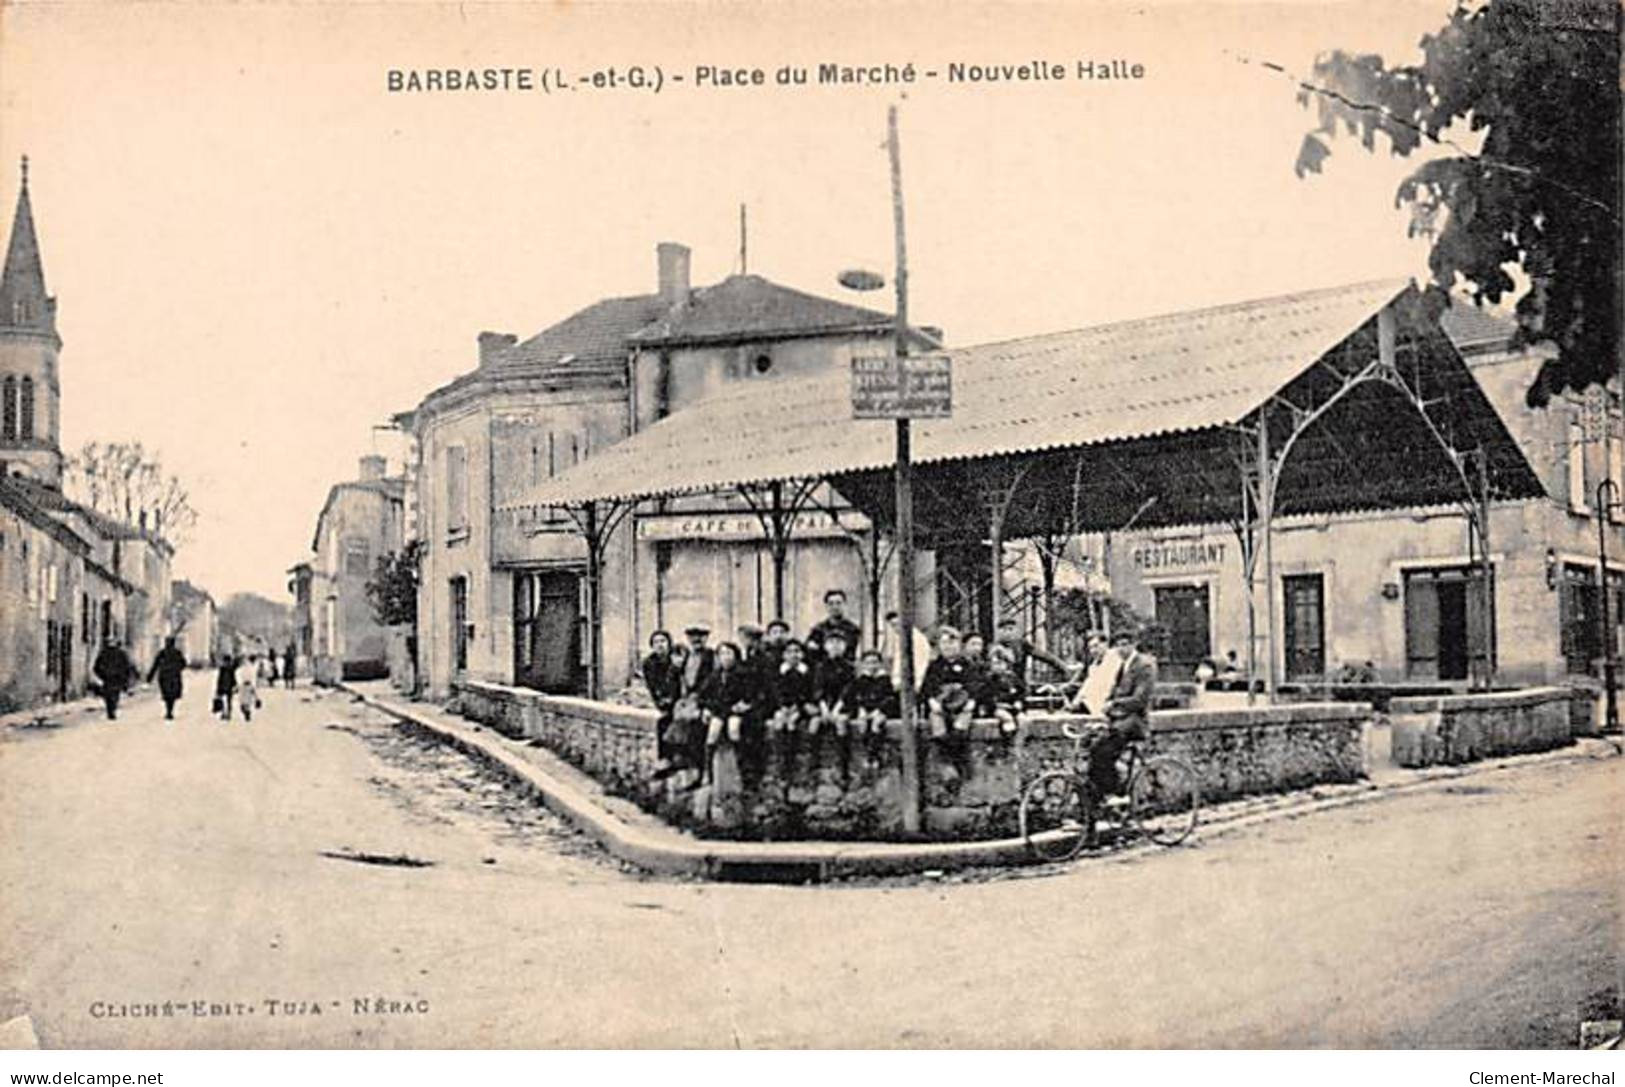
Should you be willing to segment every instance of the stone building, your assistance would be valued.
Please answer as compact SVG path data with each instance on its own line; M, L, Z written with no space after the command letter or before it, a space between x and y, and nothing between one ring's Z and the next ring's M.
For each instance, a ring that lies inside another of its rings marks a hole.
M1283 518L1276 523L1275 544L1277 674L1290 683L1371 667L1380 680L1466 683L1492 659L1497 683L1587 682L1601 655L1597 574L1600 516L1608 553L1609 619L1617 642L1625 630L1625 511L1617 505L1605 513L1596 508L1597 485L1605 478L1625 487L1618 389L1555 397L1545 408L1530 408L1524 398L1548 349L1511 347L1512 323L1463 303L1446 312L1442 325L1541 481L1545 497L1491 504L1488 543L1492 585L1488 594L1463 509L1447 506L1379 512ZM1110 578L1114 593L1166 628L1169 671L1189 673L1202 658L1235 652L1244 668L1248 657L1247 594L1240 547L1227 527L1164 530L1091 538L1093 553Z
M333 485L318 517L309 560L294 567L290 589L295 597L294 625L301 655L305 655L314 678L321 682L382 677L388 673L389 633L375 616L365 588L381 556L399 552L404 544L404 477L386 475L387 464L384 456L361 457L358 478Z
M205 667L214 663L216 648L217 608L214 600L209 593L185 580L177 580L172 582L169 633L174 636L189 665L193 667Z
M658 246L655 292L600 301L522 341L515 334L480 333L477 368L427 395L417 408L396 418L415 440L417 535L423 547L418 618L420 668L428 692L443 696L458 677L478 678L565 693L585 690L589 663L585 576L588 558L580 525L562 510L511 508L530 488L663 417L732 391L831 368L846 369L854 355L890 352L891 316L783 287L757 275L735 275L707 288L691 286L688 248L668 242ZM862 592L864 523L826 493L795 528L778 579L761 521L737 494L719 494L666 503L620 523L603 549L603 689L626 684L650 631L705 621L719 640L743 622L765 623L780 612L799 632L822 616L821 594L831 585L847 588L866 628L874 625Z
M47 699L83 695L89 665L106 637L126 639L133 659L143 668L150 662L164 634L172 547L144 523L129 526L68 499L61 491L64 460L60 445L59 336L56 323L56 300L47 294L25 160L0 285L0 605L0 706L14 708Z
M0 713L47 701L72 699L84 695L90 666L106 632L124 629L127 606L136 588L97 561L93 541L38 504L17 481L0 475Z

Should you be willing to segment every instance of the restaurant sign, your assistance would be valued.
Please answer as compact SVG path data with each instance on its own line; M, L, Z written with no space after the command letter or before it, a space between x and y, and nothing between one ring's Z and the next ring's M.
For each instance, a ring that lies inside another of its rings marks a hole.
M637 520L637 538L646 541L702 540L722 541L766 539L766 534L761 519L749 512L688 513L647 515ZM856 512L843 512L838 523L829 513L822 511L804 511L796 517L791 539L823 538L844 536L848 532L862 532L870 527L869 519Z
M1226 543L1197 539L1146 543L1135 547L1131 550L1131 559L1135 567L1142 571L1210 567L1219 565L1224 561Z
M906 357L900 360L893 356L856 357L852 359L851 396L854 419L945 418L951 417L952 386L950 357L944 354Z

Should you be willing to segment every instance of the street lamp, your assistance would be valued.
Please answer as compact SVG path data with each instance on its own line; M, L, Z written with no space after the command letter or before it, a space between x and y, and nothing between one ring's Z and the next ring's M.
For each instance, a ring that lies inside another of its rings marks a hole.
M1606 534L1610 510L1620 504L1618 487L1611 478L1605 478L1597 484L1595 505L1598 527L1599 564L1598 570L1600 607L1599 614L1605 695L1605 729L1611 733L1619 730L1619 720L1616 696L1615 639L1610 628L1609 591L1607 572ZM1610 502L1603 497L1609 492L1613 497Z

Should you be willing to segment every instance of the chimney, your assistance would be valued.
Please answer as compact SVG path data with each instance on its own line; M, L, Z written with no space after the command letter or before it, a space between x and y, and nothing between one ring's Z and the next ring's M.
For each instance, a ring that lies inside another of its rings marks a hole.
M374 454L361 457L359 461L359 479L363 482L377 481L384 478L386 469L386 457Z
M690 290L690 251L688 247L675 242L661 242L657 247L659 296L669 304L676 304L687 300Z
M517 336L513 334L483 331L478 334L478 365L483 368L494 362L501 353L517 344Z

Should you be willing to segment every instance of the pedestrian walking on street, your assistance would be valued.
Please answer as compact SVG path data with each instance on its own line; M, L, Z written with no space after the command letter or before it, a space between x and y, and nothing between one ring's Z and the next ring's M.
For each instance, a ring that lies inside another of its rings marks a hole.
M235 676L237 701L245 722L251 721L253 711L261 705L258 693L259 661L254 657L250 657L238 665Z
M116 637L109 637L98 654L93 664L93 671L99 682L108 720L116 719L120 698L139 674Z
M167 637L163 648L156 657L147 677L148 683L157 678L160 693L165 705L165 720L174 720L174 704L181 698L183 689L183 675L186 665L185 657L177 647L175 637Z
M291 642L286 645L283 655L282 680L285 687L289 689L293 688L295 684L296 664L295 646Z
M236 674L237 662L231 654L225 654L222 659L217 675L214 703L214 708L224 721L231 721L232 705L236 687Z

